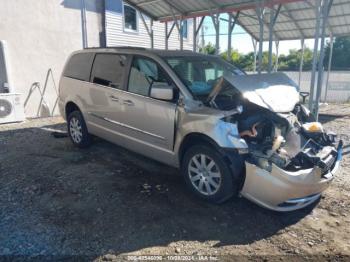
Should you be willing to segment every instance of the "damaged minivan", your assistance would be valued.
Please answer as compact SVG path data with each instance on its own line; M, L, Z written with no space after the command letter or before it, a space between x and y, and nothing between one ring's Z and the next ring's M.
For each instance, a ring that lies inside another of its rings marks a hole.
M97 136L161 162L179 168L189 189L200 198L215 203L220 203L234 196L240 195L266 208L278 211L289 211L302 208L318 200L321 194L329 185L339 167L342 155L342 141L336 140L336 134L326 131L305 106L301 103L298 86L283 73L249 75L218 57L200 54L188 51L170 51L123 47L116 48L97 48L87 49L73 53L67 62L60 81L59 94L59 106L61 114L67 121L68 132L72 142L79 147L87 147L91 142L91 135Z

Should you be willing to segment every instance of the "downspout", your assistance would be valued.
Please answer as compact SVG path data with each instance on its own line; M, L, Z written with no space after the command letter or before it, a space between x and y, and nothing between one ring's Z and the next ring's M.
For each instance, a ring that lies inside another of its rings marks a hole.
M86 9L85 0L81 0L81 12L82 30L82 44L83 48L87 48L88 46L87 30L86 19Z

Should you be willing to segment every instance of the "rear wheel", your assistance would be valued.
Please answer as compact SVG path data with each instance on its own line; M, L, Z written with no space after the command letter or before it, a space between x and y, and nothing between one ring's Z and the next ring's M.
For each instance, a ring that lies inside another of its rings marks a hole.
M187 185L192 192L199 197L209 202L220 203L228 199L235 194L237 194L238 188L238 183L234 180L231 168L222 155L216 150L206 145L196 145L189 148L183 157L182 166L182 172Z
M68 134L73 144L77 146L77 147L84 148L89 146L91 142L91 137L89 133L88 132L85 121L81 112L79 111L74 111L69 114L67 120Z

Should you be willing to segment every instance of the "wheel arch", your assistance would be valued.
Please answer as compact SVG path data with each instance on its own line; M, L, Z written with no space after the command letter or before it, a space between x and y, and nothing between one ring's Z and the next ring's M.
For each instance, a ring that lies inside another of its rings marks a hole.
M178 157L180 165L181 165L183 158L184 155L187 149L194 145L199 144L206 144L212 147L221 153L224 154L224 150L211 138L208 136L204 134L195 132L196 133L190 133L185 136L182 141L178 151Z
M178 155L179 163L181 167L182 161L186 151L188 149L192 146L198 144L204 144L208 145L218 151L223 157L228 165L232 168L239 170L239 174L234 178L238 179L240 184L239 187L239 191L242 188L245 180L245 171L246 173L245 163L243 157L234 149L230 151L221 147L216 143L214 139L204 134L200 133L191 133L186 135L183 140L179 148Z
M72 101L70 101L66 103L65 108L65 115L67 120L69 115L69 114L75 111L80 111L81 113L81 111L78 105Z

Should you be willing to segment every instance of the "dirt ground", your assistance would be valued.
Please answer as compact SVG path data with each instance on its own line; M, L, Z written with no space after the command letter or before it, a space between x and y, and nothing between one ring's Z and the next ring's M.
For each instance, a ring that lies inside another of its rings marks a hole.
M163 255L152 259L168 259L178 261L192 259L205 261L238 260L278 261L283 260L297 261L306 259L315 260L350 261L350 154L349 143L350 105L328 105L321 109L330 115L320 118L327 128L338 133L345 141L344 157L340 171L329 188L315 205L299 211L287 213L278 213L265 210L242 198L233 199L221 205L211 205L194 198L186 189L178 171L99 139L87 151L74 148L67 137L55 138L51 132L56 130L65 131L65 125L61 117L32 120L19 124L0 125L0 255L21 258L32 256L55 259L66 257L84 260L146 260L151 255Z

